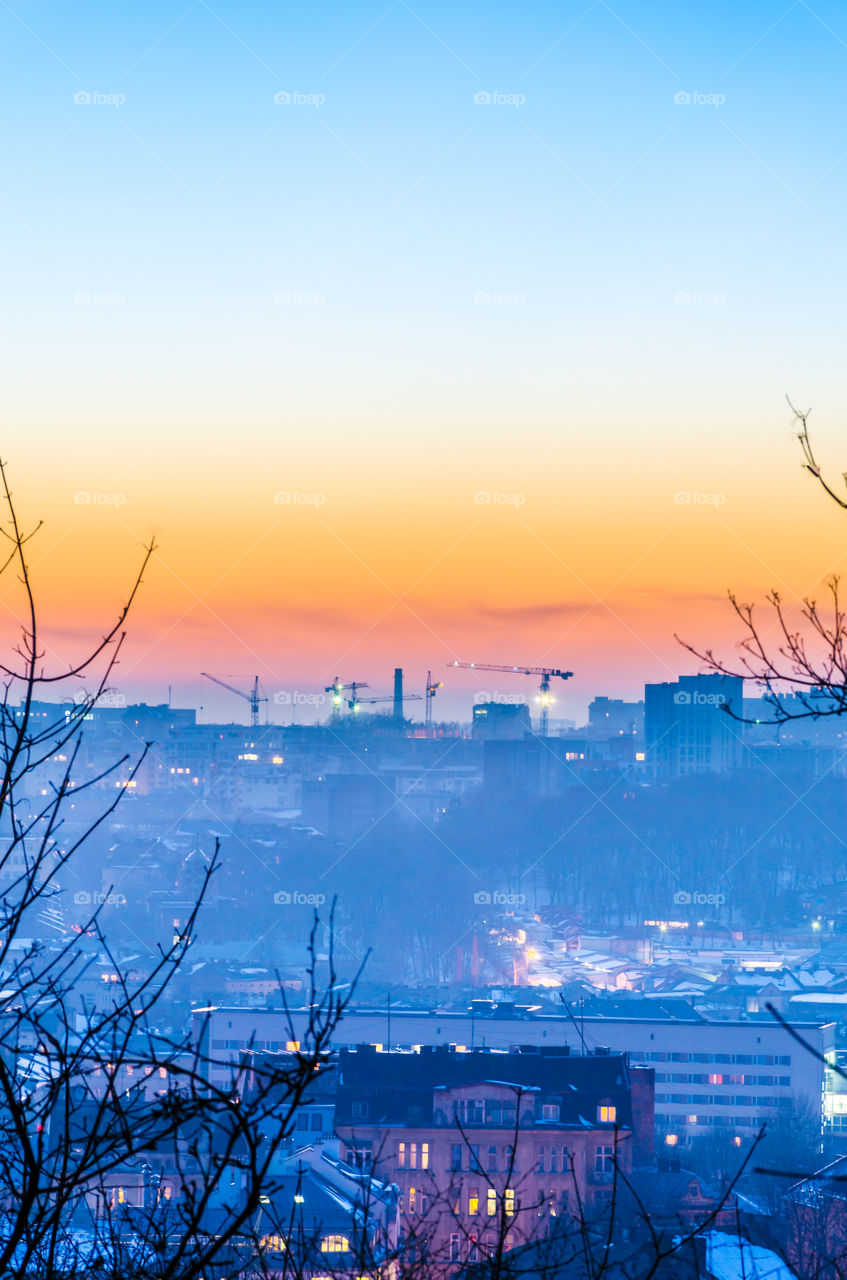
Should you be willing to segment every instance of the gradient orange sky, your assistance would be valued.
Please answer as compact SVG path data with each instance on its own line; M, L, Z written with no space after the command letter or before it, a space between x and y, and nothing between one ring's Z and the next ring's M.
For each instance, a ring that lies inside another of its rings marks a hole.
M56 4L28 13L30 29L0 14L13 72L0 90L11 110L27 94L0 219L7 256L5 455L22 513L47 521L32 554L55 655L64 657L73 638L101 625L125 590L144 539L159 540L116 683L125 696L205 706L209 714L239 718L242 706L198 677L201 670L261 681L267 692L320 690L336 675L389 691L395 664L419 692L428 669L445 681L438 712L468 719L473 690L533 693L529 681L475 680L445 670L451 659L564 666L576 675L559 693L556 714L580 719L594 694L639 697L644 683L693 669L672 633L727 651L737 634L724 599L727 587L752 600L775 586L796 597L844 565L845 520L802 472L784 392L809 405L820 459L837 476L847 465L841 380L844 241L843 13L836 4L792 7L776 23L770 6L593 5L584 12L542 2L529 14L499 6L332 5L281 17L276 6L198 5L183 13L158 0L130 20L98 5L72 19ZM119 107L77 103L79 91L123 95ZM279 91L324 97L318 106L279 105ZM524 97L519 107L477 101L481 92ZM794 76L798 54L817 69L812 79ZM280 492L321 500L278 504Z

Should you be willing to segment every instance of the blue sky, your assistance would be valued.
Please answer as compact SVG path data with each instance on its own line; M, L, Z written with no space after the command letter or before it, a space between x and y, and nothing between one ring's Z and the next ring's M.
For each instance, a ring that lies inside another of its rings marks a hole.
M473 491L523 486L531 531L509 578L515 531L493 527L476 556L475 580L460 566L436 593L446 616L426 616L447 656L533 661L557 636L494 634L477 651L460 610L497 596L520 613L529 580L542 607L555 562L526 573L536 539L549 544L564 509L597 555L578 564L580 579L595 593L622 576L657 598L647 649L624 656L627 688L669 672L676 592L718 598L736 570L749 588L769 587L777 570L800 592L814 576L816 559L798 557L778 515L799 485L783 392L816 402L822 454L839 468L846 136L843 107L847 14L836 4L656 4L237 4L195 2L127 7L24 2L0 8L4 72L0 97L8 121L0 207L5 264L4 357L11 445L24 482L42 487L60 530L95 545L98 530L73 509L72 492L103 487L129 495L105 561L154 526L173 578L199 593L223 554L215 533L224 501L238 528L232 562L262 539L256 513L280 487L327 493L326 518L351 557L343 571L328 570L316 544L313 570L286 583L304 607L325 608L328 572L345 622L322 655L328 667L368 626L357 562L397 592L424 574L461 531ZM676 490L725 492L726 540L704 525L665 562L648 558ZM219 611L261 613L261 590L276 562L255 563ZM840 536L803 489L801 517L821 522L820 573L829 567ZM431 636L386 630L378 661L409 645L425 668ZM138 661L139 679L188 662L178 627L173 648ZM209 619L201 643L225 650L233 641ZM403 571L378 559L387 543L406 550ZM692 556L701 568L681 584L677 565ZM290 661L307 665L312 647L298 640ZM573 530L553 550L569 564ZM165 588L154 608L173 609ZM586 632L586 662L597 639Z

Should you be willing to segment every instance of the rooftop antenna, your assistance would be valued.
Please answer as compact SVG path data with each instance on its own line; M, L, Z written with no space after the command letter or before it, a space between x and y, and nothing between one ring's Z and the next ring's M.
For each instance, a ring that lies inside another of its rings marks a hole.
M584 1025L578 1024L570 1007L561 992L559 998L578 1035L581 1045L583 1055L586 1055L586 1048L584 1032Z

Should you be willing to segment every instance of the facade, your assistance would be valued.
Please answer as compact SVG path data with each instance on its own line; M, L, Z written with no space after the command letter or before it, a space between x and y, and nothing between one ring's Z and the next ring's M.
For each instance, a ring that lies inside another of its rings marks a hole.
M596 696L589 705L587 733L593 738L606 738L614 736L642 736L644 729L644 701L629 702L604 696Z
M629 1174L635 1158L646 1159L652 1144L652 1072L632 1072L622 1054L571 1055L562 1047L533 1052L458 1052L452 1047L421 1047L418 1052L379 1052L370 1044L340 1050L337 1067L336 1128L345 1161L399 1188L404 1240L420 1254L424 1249L433 1262L468 1263L490 1255L500 1238L508 1249L546 1232L550 1222L569 1215L593 1218L611 1199L615 1164Z
M740 767L744 759L743 725L732 719L723 708L730 705L743 715L743 679L736 677L714 675L680 676L678 681L646 685L644 726L646 767L653 778L672 779L691 775L725 773Z
M658 1140L682 1148L699 1136L712 1132L743 1141L750 1139L765 1120L772 1122L791 1113L792 1103L803 1098L820 1111L822 1128L830 1129L842 1111L838 1079L769 1016L732 1021L710 1020L693 1013L690 1021L672 1018L585 1017L576 1025L566 1016L473 1016L469 1013L392 1011L389 1024L385 1010L348 1010L333 1037L337 1048L364 1043L402 1047L454 1045L465 1048L508 1049L517 1046L567 1048L575 1058L582 1052L581 1034L587 1047L602 1045L656 1071L655 1121ZM217 1009L204 1014L211 1053L223 1059L244 1051L254 1037L254 1047L284 1049L290 1039L288 1016L283 1010ZM835 1060L835 1022L791 1022L813 1049L831 1062ZM290 1016L295 1035L306 1035L308 1012L291 1010Z

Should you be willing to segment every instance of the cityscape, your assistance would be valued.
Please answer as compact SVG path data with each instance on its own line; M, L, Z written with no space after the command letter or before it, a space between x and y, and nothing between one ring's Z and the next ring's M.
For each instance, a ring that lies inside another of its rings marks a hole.
M841 346L847 168L843 95L847 15L837 0L670 5L667 0L323 1L318 5L159 0L138 7L17 0L0 6L1 96L9 119L0 196L4 267L4 423L0 491L0 1280L847 1280L847 618L843 595L847 464Z

